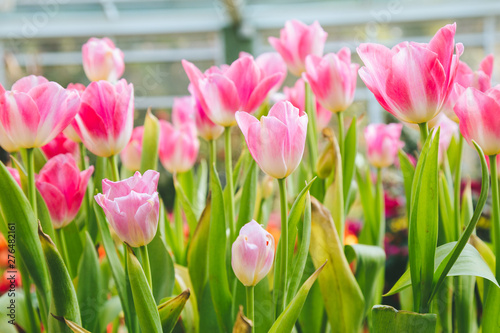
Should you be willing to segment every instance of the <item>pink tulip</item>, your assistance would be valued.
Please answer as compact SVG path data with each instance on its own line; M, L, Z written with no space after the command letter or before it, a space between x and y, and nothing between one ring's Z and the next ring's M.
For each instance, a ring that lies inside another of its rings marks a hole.
M20 187L22 186L21 183L20 175L18 170L10 167L7 167L7 169L16 182Z
M209 119L206 113L201 105L200 101L192 95L174 99L174 105L172 111L172 121L174 126L178 127L183 123L190 123L194 122L198 135L208 141L217 139L224 132L224 127L216 124ZM191 84L189 88L192 88Z
M468 87L472 87L484 92L490 88L491 88L491 79L493 71L493 64L494 58L492 54L483 59L477 71L473 71L465 62L460 61L457 69L457 73L455 79L455 83L443 107L443 112L452 120L457 123L459 120L453 110L456 102L460 96Z
M306 71L303 75L305 79L309 83L316 98L322 106L332 112L340 112L345 110L352 104L356 87L357 73L359 65L351 63L351 54L349 48L342 48L337 54L330 53L322 57L314 55L309 55L306 59Z
M261 70L251 56L244 56L234 61L228 69L212 70L203 73L190 62L183 60L183 66L191 82L194 94L199 101L210 119L215 123L224 127L229 127L236 124L235 117L236 111L245 111L250 113L256 110L266 98L270 90L281 80L282 74L278 73L268 76Z
M287 100L300 110L305 110L305 88L303 79L298 79L293 87L284 87L283 91ZM316 111L317 129L320 133L328 124L332 116L332 112L326 109L316 100Z
M115 85L105 81L92 82L81 95L81 108L78 114L75 118L77 125L75 129L82 140L87 149L98 156L107 157L118 154L126 145L129 141L133 130L134 106L134 92L133 86L122 79Z
M306 138L308 118L306 114L302 113L288 101L282 101L275 104L270 110L268 116L263 116L260 121L248 113L242 112L237 112L236 119L245 139L250 152L254 159L263 171L270 176L279 179L285 178L291 174L297 167L302 159Z
M463 51L463 46L460 42L455 45L454 39L456 24L452 24L440 29L428 44L411 42L403 42L390 49L382 45L369 43L361 45L356 49L365 66L359 70L359 75L384 109L403 121L417 124L427 122L438 114L447 98L453 83L457 69L459 57ZM453 54L456 47L456 55Z
M286 21L284 28L280 30L280 38L269 37L269 42L283 58L287 65L290 72L295 75L300 77L305 70L305 62L308 55L322 56L327 34L321 27L317 21L309 26L297 20Z
M36 181L36 186L47 205L53 224L56 229L61 228L69 224L75 217L79 210L86 191L89 179L94 169L92 165L86 170L80 172L76 162L71 154L60 154L50 159L41 170Z
M135 171L140 170L141 165L142 149L144 129L144 126L141 126L134 128L129 142L123 150L121 151L120 156L122 163L128 170Z
M103 194L99 193L95 197L96 202L102 207L109 222L120 239L134 248L146 245L151 242L157 231L159 216L159 201L157 187L160 174L156 171L152 170L148 170L142 176L138 171L132 177L115 183L105 178L102 182Z
M105 80L113 82L118 80L123 74L125 66L124 63L124 54L120 49L116 48L113 42L108 38L104 38L100 39L96 38L91 38L82 46L83 65L85 73L90 81L94 81Z
M433 121L437 118L437 121L433 124L432 128L440 128L439 152L438 157L439 165L443 162L445 154L446 154L450 144L453 137L458 137L458 125L453 121L448 118L445 114L441 113L441 114L434 118Z
M191 96L184 96L182 97L178 97L174 98L172 109L172 123L175 127L179 127L184 124L188 124L195 125L195 106L196 100Z
M366 127L364 131L364 135L367 147L367 154L370 164L377 168L382 168L391 166L395 161L399 149L403 147L404 143L400 139L402 129L403 125L401 124L392 123L390 124L371 124Z
M285 80L287 75L287 66L280 54L276 52L266 52L258 56L255 60L256 63L263 72L264 76L268 77L273 75L277 73L282 75L280 80L276 84L273 88L269 91L268 96L273 94L277 92ZM245 52L240 52L240 57L251 56L251 55Z
M50 82L43 77L30 75L19 80L12 86L11 91L7 91L0 84L0 145L7 151L12 152L22 148L29 148L40 147L46 144L56 137L74 118L80 106L80 100L77 93L68 91L55 82Z
M254 286L266 276L270 270L273 263L275 249L273 236L269 233L259 224L253 220L240 229L239 235L232 246L232 255L231 262L233 270L236 276L244 286Z
M486 155L494 155L500 153L500 84L484 92L471 87L467 89L460 97L454 107L454 111L459 119L460 132L469 143L473 140L480 146Z
M64 154L68 153L72 155L75 160L78 160L80 156L80 152L79 147L77 143L69 139L61 132L59 135L47 144L41 147L41 149L47 158L50 159L55 156L60 154Z
M70 125L67 126L63 131L65 136L71 140L77 143L81 143L81 140L75 129L78 126L75 119L74 118ZM78 92L79 96L84 92L86 88L85 85L78 83L71 83L67 85L67 90Z
M161 131L160 136L160 141L159 155L162 165L172 174L181 172L185 172L191 169L196 161L199 149L199 141L197 137L196 130L193 124L187 123L175 128L172 124L163 120L160 120L160 127Z

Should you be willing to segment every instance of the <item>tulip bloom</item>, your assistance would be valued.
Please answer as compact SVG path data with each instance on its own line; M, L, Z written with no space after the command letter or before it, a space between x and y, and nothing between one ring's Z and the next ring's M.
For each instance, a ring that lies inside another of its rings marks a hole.
M87 188L89 178L93 172L93 165L86 170L80 172L76 162L71 154L60 154L50 159L40 171L36 181L36 186L47 205L55 229L61 228L69 224L75 217L79 210Z
M113 82L118 80L123 74L125 66L124 63L124 54L120 49L116 48L113 42L108 38L104 38L100 39L96 38L90 38L89 41L82 46L83 66L86 75L90 81L94 81L105 80Z
M65 128L63 132L66 137L73 141L77 143L81 143L81 140L75 128L78 126L75 119L73 119L73 121ZM84 92L86 88L83 84L78 83L72 84L74 83L69 83L66 89L70 91L74 91L78 93L79 97Z
M75 119L78 125L75 129L82 140L87 149L98 156L107 157L117 154L124 148L129 141L133 130L134 104L134 91L133 86L122 79L115 85L105 81L92 82L81 95L81 108Z
M181 172L185 172L191 169L196 161L199 149L199 141L197 138L196 130L193 124L183 124L179 127L175 127L171 124L163 120L160 120L159 158L163 166L172 174Z
M312 25L308 26L301 22L296 20L286 21L284 28L280 30L280 38L269 37L269 42L283 58L287 65L290 72L299 77L305 70L305 65L306 57L311 54L321 57L323 53L325 42L327 38L327 34L321 27L316 20Z
M306 114L302 113L288 101L282 101L275 104L270 110L268 116L263 116L260 121L247 113L243 112L237 112L236 119L245 139L250 152L254 159L263 171L270 176L279 179L285 178L293 172L297 167L301 160L303 155L306 137L308 119Z
M286 98L285 99L289 101L296 107L300 110L305 110L305 84L303 79L298 79L293 87L284 87L283 91ZM317 129L320 133L328 124L332 116L332 112L324 108L316 98L316 111Z
M343 48L336 54L331 52L323 57L313 55L309 55L306 59L306 72L303 74L306 81L310 83L311 89L319 103L325 108L332 112L341 112L345 110L352 104L356 87L357 73L359 65L351 63L351 54L349 48Z
M72 155L75 160L79 159L80 153L79 147L77 143L69 139L62 132L47 144L41 147L41 149L47 158L50 159L55 156L60 154L64 154L68 153Z
M482 92L474 88L468 88L459 98L454 108L455 113L459 119L460 132L469 143L473 140L480 146L486 155L495 155L500 153L500 84L484 92Z
M235 61L227 69L211 70L203 73L191 63L185 60L182 63L191 83L195 97L199 100L208 117L215 123L224 127L229 127L236 124L235 113L238 111L245 111L249 113L255 111L266 98L269 92L282 79L282 74L278 73L268 76L262 71L251 56L243 56Z
M463 46L460 42L455 45L454 39L456 24L452 24L440 29L428 44L411 42L403 42L390 49L382 45L369 43L359 45L357 51L365 66L358 71L361 78L383 108L402 121L419 124L427 122L438 114L447 98L453 83L457 69L459 57L463 51ZM456 55L453 54L456 47Z
M80 100L77 93L68 91L55 82L50 82L43 77L30 75L19 80L12 86L11 91L7 91L0 84L0 145L8 152L16 151L21 148L30 148L41 147L55 138L74 118L80 106Z
M159 201L157 187L159 176L159 172L152 170L148 170L142 176L138 171L132 177L115 183L105 178L102 182L103 194L99 193L95 197L96 202L102 207L109 222L120 239L134 248L146 245L151 242L157 231L159 216Z
M232 253L231 264L236 277L246 286L254 286L266 276L271 268L274 258L275 245L273 236L269 233L259 224L253 220L241 228L239 235L232 246Z
M277 73L282 75L280 80L276 84L273 88L269 91L268 96L273 94L277 92L285 80L287 75L287 66L280 54L276 52L267 52L259 55L255 60L256 63L262 71L265 77L271 76ZM240 57L250 56L252 55L245 52L240 52Z
M403 125L394 123L390 124L371 124L366 127L364 131L364 135L367 146L367 153L370 164L377 168L387 167L393 164L397 156L398 150L404 146L404 143L400 139L402 129Z
M129 142L123 150L121 151L120 156L122 163L128 170L135 171L140 170L141 164L142 151L142 147L144 131L144 126L140 126L135 128L134 129Z

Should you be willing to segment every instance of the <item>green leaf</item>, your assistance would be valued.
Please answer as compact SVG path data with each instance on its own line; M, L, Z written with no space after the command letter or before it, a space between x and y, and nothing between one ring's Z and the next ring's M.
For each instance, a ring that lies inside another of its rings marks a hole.
M363 211L364 221L364 225L359 237L359 242L363 244L367 244L374 245L375 241L373 235L377 234L376 229L376 220L375 213L376 209L375 204L376 206L375 196L373 190L373 184L372 182L369 167L364 170L365 177L361 174L362 170L356 169L356 176L361 203Z
M18 333L17 327L11 323L14 322L24 328L26 328L28 319L26 314L24 313L23 308L25 305L25 296L21 289L17 289L15 297L15 303L16 304L12 305L11 300L13 299L9 292L4 293L0 298L0 314L4 320L0 320L0 332L5 333ZM15 313L10 313L13 307ZM16 278L20 278L18 274Z
M41 303L42 313L48 314L48 310L50 295L50 288L48 272L41 245L38 238L37 228L37 222L30 204L21 189L5 167L3 163L0 163L0 211L4 221L15 229L16 241L16 248L19 259L23 260L36 287L41 297Z
M482 332L500 332L500 322L498 314L500 313L500 288L490 285L486 297L484 304L483 313Z
M105 291L102 288L100 274L100 269L98 255L94 247L93 242L88 232L85 233L86 239L83 255L78 268L78 279L77 294L78 302L81 311L82 325L91 331L100 331L99 326L98 327L102 295Z
M195 184L195 188L197 189L196 194L196 205L193 209L196 216L200 216L203 210L206 205L207 192L208 180L208 169L206 160L202 159L198 168L196 175Z
M46 204L38 190L36 191L37 195L37 200L38 218L42 226L42 228L46 234L48 234L51 239L54 239L55 235L55 233L51 218Z
M357 332L360 328L362 323L365 304L362 292L351 270L344 254L344 251L329 211L316 200L312 197L312 218L310 252L314 265L318 267L327 260L328 264L318 279L329 321L333 332Z
M76 323L61 316L57 316L53 314L51 314L53 318L64 324L74 333L91 333L91 332L83 328L83 327Z
M99 319L100 327L107 327L107 325L117 318L122 310L120 300L118 296L113 296L105 301L101 307L101 311L99 315Z
M142 145L141 164L140 170L141 174L150 169L153 170L157 170L158 151L159 143L160 129L160 125L158 120L151 112L151 108L149 108L146 115L144 123L144 132Z
M170 333L175 326L184 307L190 296L190 292L188 288L179 295L173 298L163 301L158 307L158 312L159 312L163 330L163 333Z
M222 331L229 332L232 326L231 309L232 300L228 280L226 266L226 230L223 195L221 185L214 166L211 169L211 173L210 177L212 193L212 202L210 228L208 238L208 260L209 282L213 304L216 312L219 325Z
M153 289L153 295L156 302L158 304L160 300L164 297L172 294L175 280L175 273L173 261L167 250L164 242L161 237L160 231L158 230L154 238L147 246L149 255L151 274Z
M299 316L308 294L312 286L327 263L326 260L304 283L295 296L291 301L284 311L277 319L269 331L269 333L282 332L291 332Z
M179 183L176 177L174 175L174 185L177 195L176 199L178 199L185 215L189 226L190 237L192 237L196 229L197 223L197 219L195 215L190 202L187 196L182 187Z
M407 216L410 217L411 200L411 196L412 190L411 192L412 185L415 169L413 165L404 151L399 150L398 155L400 163L400 167L403 175L405 193L407 204Z
M78 228L74 221L63 228L63 233L62 234L65 240L65 246L66 246L69 263L71 269L69 271L71 275L72 279L76 278L76 274L78 270L78 265L83 252L83 247Z
M343 195L344 199L348 197L349 192L351 185L355 169L356 169L355 160L357 153L358 149L357 144L357 121L356 117L353 117L351 124L346 134L344 144L343 169ZM347 211L347 205L344 210ZM345 200L346 205L348 200Z
M244 184L242 190L240 209L238 215L236 227L236 233L240 232L239 231L244 225L252 220L255 206L253 203L256 201L257 192L258 170L256 162L252 159L249 164L248 170L246 175Z
M126 252L127 262L127 271L130 282L135 307L141 329L143 332L160 333L162 332L162 328L159 314L150 288L146 279L146 277L139 261L129 246L127 246Z
M52 294L50 308L50 313L59 316L64 317L81 325L81 318L77 296L70 276L62 258L51 239L42 230L40 224L39 229L39 237L49 272L50 280L52 288ZM67 326L49 316L48 326L48 331L53 332L70 332Z
M398 333L402 332L411 333L432 333L436 331L436 327L437 321L436 314L425 314L403 311L398 311L392 307L384 305L375 305L372 311L373 329L373 333Z
M349 262L356 260L355 277L362 292L365 300L365 315L378 300L379 302L380 294L377 295L378 286L381 282L382 273L384 272L386 255L384 250L381 247L360 244L348 245L345 248L345 252Z
M184 328L184 332L189 333L195 333L200 332L200 320L199 313L197 305L196 295L191 294L184 307L181 313L181 316ZM175 265L176 278L174 290L174 293L180 294L187 289L192 290L192 285L187 268L179 265Z
M440 184L439 189L439 211L442 223L442 229L444 232L444 237L447 243L458 239L458 234L457 236L455 232L454 209L452 203L452 197L451 197L448 183L444 174L440 172L440 176L439 180Z

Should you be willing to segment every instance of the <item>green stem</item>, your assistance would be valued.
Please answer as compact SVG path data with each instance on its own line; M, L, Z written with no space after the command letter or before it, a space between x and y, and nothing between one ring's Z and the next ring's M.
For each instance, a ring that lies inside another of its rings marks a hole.
M215 165L217 161L216 154L216 140L210 140L208 141L209 149L209 167L212 168L214 164Z
M385 206L383 194L382 175L382 169L377 167L376 197L377 211L378 226L376 238L376 242L375 244L383 248L384 248L385 223Z
M281 284L278 290L278 311L283 312L286 306L286 289L287 285L288 263L288 226L287 215L288 217L287 208L286 183L286 178L278 179L280 195L281 221L281 235L280 239L281 247L281 265L280 280Z
M254 313L254 286L247 286L246 289L246 294L247 314L247 318L251 320L252 322L252 333L255 332Z
M67 268L70 275L70 276L74 276L71 267L68 257L67 249L65 240L62 227L57 229L55 229L55 233L57 245L59 251L65 263Z
M304 86L305 92L305 111L308 117L308 122L307 139L309 151L310 166L313 173L314 173L318 152L318 146L317 132L316 117L316 113L312 91L309 84L304 81L305 87Z
M493 242L496 256L500 258L500 209L499 194L498 183L497 162L496 155L491 155L493 156L489 156L490 162L490 169L492 188L492 226ZM496 277L498 281L500 278L500 264L496 264Z
M344 125L343 112L337 112L338 128L338 141L340 152L342 158L343 160L344 154Z
M235 229L234 206L234 189L233 180L232 161L231 138L230 132L232 127L226 127L224 132L225 140L225 161L226 181L226 185L229 191L228 196L229 201L230 202L226 203L227 207L227 218L230 231L230 239L231 243L235 240Z
M456 165L454 177L454 206L455 228L456 228L455 233L455 239L453 240L458 240L460 236L462 228L461 221L461 205L460 201L461 185L461 173L463 145L464 137L459 133L458 151L458 155L456 161Z
M110 165L111 171L112 181L119 181L120 177L119 178L119 173L116 159L116 155L115 155L108 157L108 160Z
M141 256L142 266L147 280L151 290L151 292L153 288L152 283L151 273L150 264L147 246L146 245L144 246L140 246L138 249Z
M420 129L420 136L422 147L427 139L429 133L428 124L429 123L426 122L418 124Z
M38 214L37 210L36 197L35 175L34 164L34 150L33 148L29 148L27 149L26 150L27 162L28 184L28 198L33 210L36 219L38 219Z

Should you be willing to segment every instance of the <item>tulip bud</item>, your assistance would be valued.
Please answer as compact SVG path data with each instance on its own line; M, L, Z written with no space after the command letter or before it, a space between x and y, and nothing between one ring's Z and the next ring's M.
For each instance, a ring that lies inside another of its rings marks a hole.
M273 178L267 175L265 175L262 181L261 186L262 195L262 199L266 199L270 197L272 195L274 188L274 184L275 182Z
M332 172L336 162L337 157L334 152L333 144L331 141L324 149L322 153L318 159L316 165L316 172L319 178L326 179Z
M367 153L370 164L378 168L388 167L393 164L397 156L398 150L404 146L404 142L400 141L400 138L403 124L396 124L371 124L366 127L364 131L364 135L367 147Z
M85 73L90 81L97 81L101 80L114 81L118 80L122 75L124 71L124 54L120 49L116 48L113 42L108 38L99 39L97 38L90 38L88 42L82 46L83 65Z
M269 233L259 224L253 220L241 228L238 238L232 245L232 257L231 262L233 270L237 278L246 286L254 286L267 275L273 263L275 249L273 236Z

